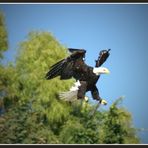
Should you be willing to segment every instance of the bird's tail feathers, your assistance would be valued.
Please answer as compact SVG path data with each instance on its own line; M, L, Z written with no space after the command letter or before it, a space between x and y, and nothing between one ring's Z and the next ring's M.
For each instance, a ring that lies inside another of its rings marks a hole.
M77 100L77 96L78 90L74 90L76 91L71 91L63 92L59 93L59 97L60 99L65 101L72 102Z

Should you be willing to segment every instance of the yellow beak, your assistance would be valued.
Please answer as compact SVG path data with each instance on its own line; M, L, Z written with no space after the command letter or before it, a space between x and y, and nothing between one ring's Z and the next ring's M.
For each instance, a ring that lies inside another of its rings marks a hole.
M110 74L110 71L108 70L107 69L106 74Z

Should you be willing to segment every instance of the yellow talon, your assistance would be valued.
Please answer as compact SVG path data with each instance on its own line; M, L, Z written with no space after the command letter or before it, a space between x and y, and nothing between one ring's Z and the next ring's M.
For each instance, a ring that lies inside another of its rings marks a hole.
M100 103L100 104L105 105L107 105L107 101L103 99L102 99Z
M84 99L87 103L89 99L86 95Z

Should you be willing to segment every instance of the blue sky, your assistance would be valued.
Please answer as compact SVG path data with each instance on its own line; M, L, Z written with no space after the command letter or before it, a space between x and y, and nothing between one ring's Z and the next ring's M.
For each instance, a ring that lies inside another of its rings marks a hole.
M138 128L148 128L148 115L146 115L148 111L147 106L148 102L148 98L146 93L148 89L147 85L148 83L148 33L148 4L4 4L0 4L0 9L5 13L7 29L9 34L9 50L5 54L7 61L13 61L18 43L26 39L27 35L30 31L47 31L52 33L60 43L67 47L79 48L83 48L87 50L86 59L87 64L92 66L96 65L94 61L98 56L99 51L106 48L111 48L111 55L103 66L108 68L112 73L109 75L102 75L97 85L100 91L100 95L108 101L108 106L101 108L107 109L119 96L126 96L122 104L132 113L134 126ZM139 134L142 140L142 143L148 143L148 132L140 132Z

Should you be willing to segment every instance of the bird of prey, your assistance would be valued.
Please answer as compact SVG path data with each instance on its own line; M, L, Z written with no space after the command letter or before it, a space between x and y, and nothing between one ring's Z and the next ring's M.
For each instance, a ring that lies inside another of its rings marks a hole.
M100 97L98 87L97 89L96 84L101 74L108 74L111 72L106 68L101 66L106 60L110 54L110 52L109 54L110 49L102 50L100 51L98 59L95 61L96 63L95 67L92 67L86 64L84 58L85 58L86 50L82 49L68 48L68 49L71 54L67 57L63 59L51 66L45 77L48 80L52 79L58 76L60 76L60 80L64 80L68 79L73 78L76 80L76 83L71 87L69 91L61 93L60 94L60 98L69 101L71 101L76 98L77 99L87 99L86 95L85 97L86 92L91 91L92 98L95 100L97 100L102 104L107 104L107 102L103 99Z

